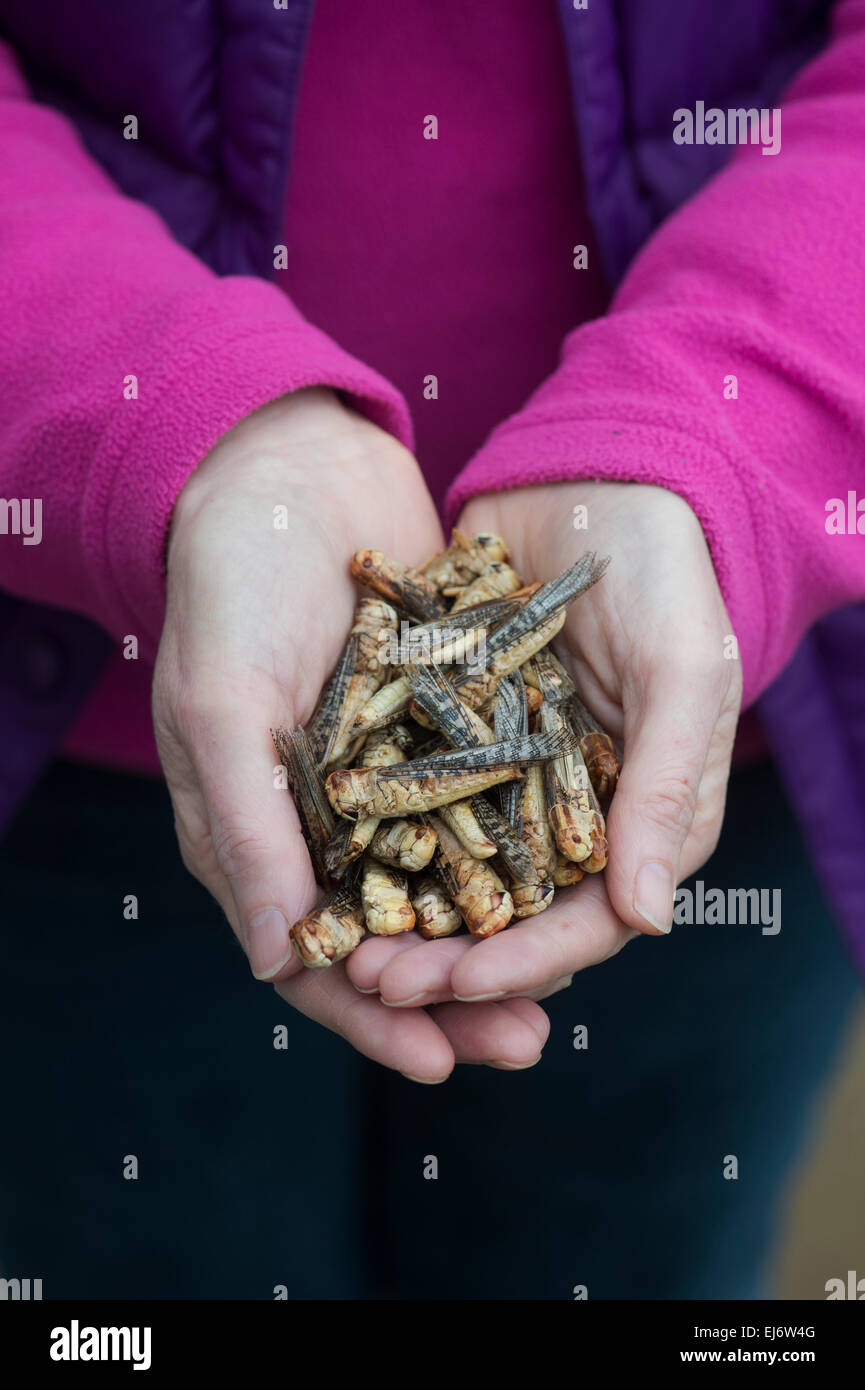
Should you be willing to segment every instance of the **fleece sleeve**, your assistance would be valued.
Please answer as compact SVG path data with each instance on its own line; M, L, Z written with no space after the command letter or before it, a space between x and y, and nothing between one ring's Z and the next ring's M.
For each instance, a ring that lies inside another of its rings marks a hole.
M405 402L391 385L306 322L278 287L250 276L218 277L174 240L151 209L122 195L83 147L72 125L50 108L32 101L11 49L0 43L0 490L6 534L0 534L0 586L19 596L76 609L115 634L137 633L143 655L153 657L164 613L163 549L172 507L184 481L221 435L252 411L288 391L310 385L328 385L347 394L352 405L411 447L411 427ZM41 540L36 541L36 501L41 509ZM29 524L30 542L12 532Z
M747 703L751 703L785 665L808 626L830 610L865 598L865 536L855 533L857 514L865 524L865 2L844 0L835 7L830 40L819 56L798 74L781 101L781 149L765 156L758 145L740 147L722 172L662 225L636 258L605 317L579 328L565 340L559 367L518 413L500 425L454 483L448 498L451 519L473 494L578 478L626 480L666 487L685 498L701 520L740 645ZM837 522L843 506L846 534Z

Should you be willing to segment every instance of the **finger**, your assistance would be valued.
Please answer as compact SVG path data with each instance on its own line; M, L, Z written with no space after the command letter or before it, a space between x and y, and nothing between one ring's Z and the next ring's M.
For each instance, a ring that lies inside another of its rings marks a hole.
M504 1006L514 1000L525 998L539 1002L569 988L573 981L573 976L569 974L549 983L532 990L520 991L506 996L501 1002Z
M246 710L217 718L191 742L198 749L195 764L203 798L214 867L228 887L234 910L233 924L247 954L254 976L269 981L296 970L288 929L312 907L316 894L313 872L291 796L274 777L276 757L270 741L267 718Z
M477 944L475 937L457 937L448 951L427 952L426 948L446 942L425 941L411 930L395 937L370 937L345 961L346 973L355 988L364 994L377 994L388 1008L426 1008L431 1004L443 1004L452 1000L451 973L456 961ZM407 953L413 949L427 955L431 985L411 995L404 995L401 981L391 969L395 962L407 963ZM533 990L520 991L514 998L546 999L569 986L573 977L569 974ZM386 966L388 971L383 988L370 984L369 980L381 980ZM356 959L365 948L369 953L365 963Z
M519 1006L515 1009L499 1004L482 1004L470 1005L454 1002L434 1006L429 1012L451 1045L457 1062L488 1065L504 1069L517 1070L534 1066L540 1059L542 1048L548 1037L549 1022L540 1006L528 1000L508 1001Z
M274 988L286 1002L311 1019L339 1034L359 1052L384 1066L401 1072L411 1079L432 1084L445 1080L454 1067L455 1054L445 1034L431 1015L422 1009L388 1010L377 998L363 995L352 986L341 965L321 970L306 970L290 979L278 982Z
M608 817L607 831L610 853L606 876L611 903L622 923L653 935L671 930L675 890L680 876L680 855L693 823L708 753L722 704L717 676L719 659L662 664L639 690L635 702L625 704L625 761Z
M208 891L221 907L243 949L246 950L246 936L229 883L216 861L211 834L208 814L197 775L185 755L181 757L175 753L166 765L167 784L171 799L180 852L186 868ZM280 979L302 968L299 960L292 956L278 973Z
M389 996L390 985L386 980L382 991L377 990L361 991L378 994L383 1004L390 1008L425 1008L434 1004L453 1001L455 997L450 981L453 963L464 954L464 950L449 959L440 955L435 962L436 972L445 983L418 992L411 996L394 999ZM503 1002L513 998L527 998L540 1001L568 987L573 977L569 974L560 978L528 990L520 990L511 994L496 991L495 1000ZM460 938L465 950L473 949L478 944L472 937ZM476 1004L484 1001L483 997L470 1001ZM397 990L403 988L397 984ZM431 943L421 943L425 946Z
M470 950L479 951L484 944L469 934L427 942L412 932L391 938L368 937L346 961L346 973L356 988L365 993L378 993L386 1007L423 1007L453 1000L452 976L454 967ZM539 1001L567 988L572 980L572 971L559 977L510 992L506 990L491 991L496 1000L524 997ZM471 999L473 1003L485 1002L485 995Z
M346 960L347 975L357 990L363 993L378 993L380 976L385 968L394 958L425 943L415 930L388 937L369 934Z
M450 983L454 995L462 1001L471 1003L549 988L551 983L612 957L637 932L624 926L612 911L602 882L593 877L570 890L557 893L552 905L543 913L522 923L513 924L506 930L478 944L454 965Z
M471 950L479 951L484 943L469 935L429 942L415 939L414 950L411 944L412 933L404 936L404 949L381 957L382 964L378 976L378 991L383 1002L390 1007L422 1007L454 998L452 977L455 965ZM517 991L537 999L548 997L570 982L570 974ZM492 990L492 997L498 999L508 996L509 990ZM472 1003L484 1002L485 995L473 996ZM349 961L349 977L354 978Z
M532 1002L525 997L521 996L507 999L500 1002L497 1006L499 1010L503 1010L520 1019L531 1027L537 1036L538 1042L541 1047L545 1045L549 1037L550 1031L550 1020L545 1011L534 1006Z
M444 995L451 998L451 976L455 963L477 945L477 939L469 934L429 941L416 938L414 948L396 954L382 966L378 981L379 992L383 1000L390 1004L404 1006L420 1002L430 996Z

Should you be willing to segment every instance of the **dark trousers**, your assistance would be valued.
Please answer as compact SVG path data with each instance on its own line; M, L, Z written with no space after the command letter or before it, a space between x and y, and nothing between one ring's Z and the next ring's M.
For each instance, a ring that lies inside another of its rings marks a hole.
M221 913L179 863L166 791L160 783L60 764L45 775L0 848L4 1063L0 1080L0 1275L43 1279L43 1297L272 1298L279 1285L293 1298L572 1298L579 1284L594 1298L713 1298L765 1296L761 1267L777 1221L779 1196L806 1137L815 1099L832 1063L858 988L769 764L734 775L722 844L699 875L707 886L781 887L781 933L764 936L759 925L675 927L669 939L640 939L549 1002L553 1030L540 1065L522 1074L462 1066L444 1086L426 1088L382 1070L285 1006L269 986L255 983ZM274 1028L288 1026L289 1048L274 1048ZM138 897L138 920L123 917L128 894ZM574 1049L576 1026L588 1027L588 1049Z

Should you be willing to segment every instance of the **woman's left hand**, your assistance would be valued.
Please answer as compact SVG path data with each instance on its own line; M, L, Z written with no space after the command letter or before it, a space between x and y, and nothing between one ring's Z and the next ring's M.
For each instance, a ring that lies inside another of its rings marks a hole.
M741 673L730 622L699 521L683 499L658 487L603 482L546 485L479 497L470 503L457 523L463 532L493 531L507 539L515 568L528 580L552 578L588 549L612 558L603 579L574 602L556 646L574 676L581 697L607 731L624 745L623 770L606 820L610 860L605 871L557 894L550 909L483 941L464 935L425 943L412 932L397 938L368 938L348 960L348 976L359 990L377 989L386 1004L420 1007L446 1000L478 1001L525 995L539 1000L568 984L573 973L611 957L638 932L656 935L670 931L676 885L706 861L718 841L741 695ZM588 507L588 529L573 529L574 506Z

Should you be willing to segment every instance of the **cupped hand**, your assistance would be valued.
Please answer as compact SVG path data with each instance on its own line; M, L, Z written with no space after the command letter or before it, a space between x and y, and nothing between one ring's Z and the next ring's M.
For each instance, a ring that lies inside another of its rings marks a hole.
M552 578L588 548L612 559L603 580L575 601L556 645L594 716L624 746L623 771L606 821L610 860L605 871L557 894L550 909L481 942L463 935L424 944L415 938L365 941L348 963L348 976L359 989L376 989L388 1004L417 1007L438 1000L494 1001L529 992L536 1000L566 985L573 973L609 958L639 932L656 935L670 931L676 885L710 857L719 836L741 693L741 673L730 623L699 521L684 500L662 489L635 484L580 483L548 485L481 497L469 504L458 523L462 531L492 530L508 540L517 570L528 580ZM573 529L574 507L587 506L588 529Z
M219 442L188 480L176 504L169 538L167 609L153 683L154 724L184 863L222 905L258 979L271 980L290 1005L346 1037L360 1051L421 1081L443 1080L458 1060L522 1067L536 1061L549 1027L545 1014L527 998L479 1010L456 1002L403 1014L353 988L342 965L309 972L292 956L288 928L312 907L318 892L291 798L280 784L269 730L279 725L293 726L306 721L346 639L357 595L348 575L348 557L360 547L374 547L414 564L443 544L436 514L413 456L389 435L345 406L330 389L310 388L280 399L247 418Z

